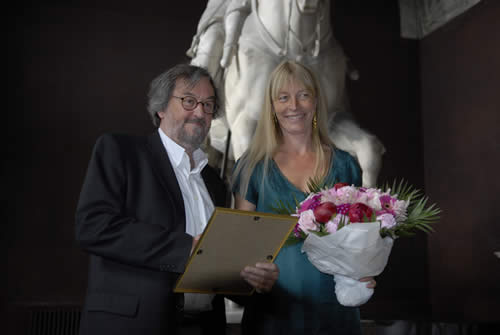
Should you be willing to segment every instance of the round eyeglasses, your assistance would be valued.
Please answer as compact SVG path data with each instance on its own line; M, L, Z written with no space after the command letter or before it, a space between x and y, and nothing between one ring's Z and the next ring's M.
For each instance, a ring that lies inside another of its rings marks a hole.
M209 114L214 114L216 111L216 104L214 100L200 101L199 101L195 98L191 96L177 97L179 96L171 96L173 97L181 100L182 105L185 110L190 111L194 110L198 105L198 104L202 104L202 109L204 113Z

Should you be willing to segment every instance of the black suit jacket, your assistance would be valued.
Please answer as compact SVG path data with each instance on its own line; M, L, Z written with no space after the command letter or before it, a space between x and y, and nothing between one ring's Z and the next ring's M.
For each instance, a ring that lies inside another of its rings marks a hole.
M186 222L183 198L173 169L159 135L157 131L148 137L136 137L124 135L104 135L98 139L91 158L76 211L76 240L90 255L87 296L82 314L80 334L162 334L173 333L176 328L176 297L172 290L179 274L183 272L192 247L192 237L185 233ZM226 187L214 170L207 166L202 172L203 179L216 206L224 206L226 201ZM214 309L205 328L211 328L214 333L223 333L225 328L225 317L223 299L219 296L214 302Z

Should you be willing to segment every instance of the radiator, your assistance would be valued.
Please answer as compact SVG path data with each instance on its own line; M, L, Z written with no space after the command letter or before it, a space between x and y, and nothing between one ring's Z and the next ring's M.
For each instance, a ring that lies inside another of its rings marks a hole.
M78 335L80 319L80 309L75 307L32 307L30 313L30 324L28 330L28 335Z

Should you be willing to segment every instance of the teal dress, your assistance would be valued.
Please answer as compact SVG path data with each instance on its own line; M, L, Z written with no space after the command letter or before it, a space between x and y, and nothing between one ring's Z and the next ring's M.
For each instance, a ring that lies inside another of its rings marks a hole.
M332 276L320 272L309 262L305 254L301 252L302 243L283 247L275 260L275 264L279 267L280 275L271 292L266 294L255 294L246 302L242 323L243 334L324 334L361 335L359 309L340 305L335 296L335 284ZM306 195L291 183L281 172L275 162L271 160L268 166L269 170L264 184L262 184L263 168L262 162L257 165L250 179L246 200L256 205L256 211L272 213L274 208L279 200L291 204L295 204L295 199L302 201ZM337 182L344 182L358 186L361 184L361 174L359 166L356 160L346 152L335 149L325 183L328 185ZM233 188L234 193L239 188L237 183Z

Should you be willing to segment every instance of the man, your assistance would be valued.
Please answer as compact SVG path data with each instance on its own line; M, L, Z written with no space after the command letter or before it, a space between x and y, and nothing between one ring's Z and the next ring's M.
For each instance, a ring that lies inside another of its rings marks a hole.
M211 78L207 71L195 66L180 64L160 75L151 83L148 110L158 130L146 138L121 135L105 135L99 138L95 146L82 189L76 212L76 240L90 255L88 289L82 316L80 334L174 334L182 331L184 299L181 295L172 293L175 282L184 269L191 251L216 206L225 206L226 190L224 184L207 164L207 158L199 147L207 135L211 122L217 111L217 94ZM224 298L205 296L209 303L194 302L195 316L190 319L202 333L225 333ZM242 269L242 277L259 291L269 291L278 277L278 269L274 264L259 263Z

